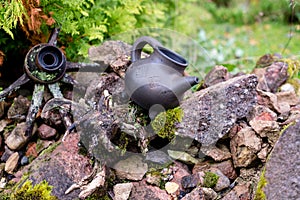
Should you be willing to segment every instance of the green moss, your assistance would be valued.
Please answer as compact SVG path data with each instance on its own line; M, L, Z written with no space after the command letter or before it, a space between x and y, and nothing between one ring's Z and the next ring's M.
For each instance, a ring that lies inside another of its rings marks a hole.
M122 132L121 133L120 138L119 140L120 144L118 144L118 146L121 150L121 154L124 155L126 153L126 149L128 145L129 141L129 140L126 133Z
M56 142L58 143L55 143L50 146L46 149L42 151L40 155L48 154L49 153L53 152L56 148L61 142Z
M193 93L194 92L199 91L202 87L204 83L204 80L201 80L198 84L194 85L191 89Z
M287 64L288 66L288 70L289 78L299 78L299 76L300 62L298 60L288 59L282 59L279 61L281 61Z
M205 172L204 178L203 187L211 188L215 186L216 185L219 178L220 177L216 174L212 172Z
M13 200L30 200L34 199L45 200L55 200L58 198L56 197L51 195L52 187L51 185L50 187L46 181L42 181L42 182L33 186L31 180L28 180L24 182L21 187L16 189L11 195L10 199Z
M267 181L265 177L265 168L264 168L261 174L260 179L257 185L257 187L255 195L254 200L266 200L266 196L263 190L263 188L267 185Z
M171 140L175 137L176 125L178 123L182 121L183 113L182 109L179 107L177 107L173 109L170 109L157 115L155 119L151 122L151 125L156 134L162 138L167 138L170 140Z
M300 72L299 74L300 66L300 62L298 60L288 59L283 59L279 60L287 64L288 66L287 72L288 72L289 77L287 81L289 83L294 87L297 94L299 95L300 83L299 85Z
M32 75L41 80L46 81L50 81L54 79L57 75L57 73L50 73L42 72L35 70L37 71L33 71L32 74Z

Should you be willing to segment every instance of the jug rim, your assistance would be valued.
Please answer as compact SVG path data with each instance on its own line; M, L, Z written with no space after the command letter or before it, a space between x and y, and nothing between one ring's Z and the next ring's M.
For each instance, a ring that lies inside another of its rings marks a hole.
M174 63L183 67L187 67L188 65L188 61L180 55L179 54L164 47L160 46L156 47L160 54L167 59L173 62Z

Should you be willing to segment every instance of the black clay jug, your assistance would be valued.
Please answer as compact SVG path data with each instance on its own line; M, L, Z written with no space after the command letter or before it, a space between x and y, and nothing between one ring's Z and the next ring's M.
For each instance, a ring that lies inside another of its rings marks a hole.
M184 69L188 66L188 62L180 55L164 47L155 39L147 36L144 36L137 39L133 45L131 57L132 64L129 67L126 72L125 79L125 89L127 93L133 101L145 109L151 109L151 107L158 104L165 109L170 109L178 106L183 96L184 92L191 88L194 85L198 83L198 77L184 76ZM148 43L153 49L153 53L145 58L141 58L142 49Z

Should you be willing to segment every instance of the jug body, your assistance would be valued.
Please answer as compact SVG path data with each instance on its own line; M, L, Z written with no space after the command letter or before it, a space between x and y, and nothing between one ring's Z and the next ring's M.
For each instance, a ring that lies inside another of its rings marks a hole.
M179 104L185 91L192 87L194 85L198 83L198 79L196 77L193 79L186 79L183 74L185 68L187 67L188 63L182 56L164 47L156 40L150 37L145 36L140 38L134 43L131 57L132 63L126 71L125 80L125 88L126 92L133 101L145 109L149 109L154 105L158 104L162 106L166 109L177 107ZM141 54L143 47L148 43L153 49L153 53L148 56L150 57L141 58Z

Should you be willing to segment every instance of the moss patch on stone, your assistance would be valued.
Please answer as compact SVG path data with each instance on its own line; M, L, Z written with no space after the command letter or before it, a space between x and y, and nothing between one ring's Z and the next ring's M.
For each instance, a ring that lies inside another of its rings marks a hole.
M216 185L219 178L220 177L216 174L212 172L205 172L203 184L203 187L211 188L215 186Z
M41 200L57 200L57 197L51 195L52 190L52 186L48 185L49 184L45 181L42 181L42 182L33 186L31 180L26 180L22 185L22 186L16 189L11 195L9 199L14 200L38 199Z
M181 122L182 121L183 113L182 109L179 107L177 107L173 109L170 109L157 115L155 119L151 122L151 125L153 129L158 136L162 138L166 138L170 140L171 140L175 137L176 125L176 124Z

